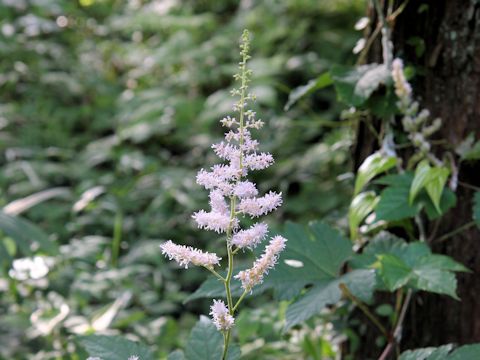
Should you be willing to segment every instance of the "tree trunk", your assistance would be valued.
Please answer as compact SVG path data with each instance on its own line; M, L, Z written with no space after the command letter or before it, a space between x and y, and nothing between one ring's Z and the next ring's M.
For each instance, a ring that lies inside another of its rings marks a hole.
M444 123L437 135L437 139L445 139L452 154L455 147L472 132L478 141L480 133L480 0L429 0L419 1L411 0L394 24L393 39L395 56L401 57L407 65L413 65L417 71L413 83L414 94L425 108L429 109L433 117L441 117ZM416 293L406 319L401 346L402 350L450 343L463 344L480 342L480 281L480 233L476 227L470 228L444 241L432 240L433 251L451 256L471 269L472 273L458 275L458 295L462 301L456 301L445 296L422 293ZM467 184L480 187L480 162L463 163L459 169L459 186L457 192L457 206L443 217L438 225L436 240L472 220L472 196L474 192ZM358 142L355 151L355 159L361 160L375 149L365 149L364 144L375 144L373 136L361 128L358 133ZM380 61L378 47L373 52L374 61ZM429 232L434 231L435 223L428 223ZM373 353L367 353L361 358L374 358ZM404 1L396 1L396 7Z

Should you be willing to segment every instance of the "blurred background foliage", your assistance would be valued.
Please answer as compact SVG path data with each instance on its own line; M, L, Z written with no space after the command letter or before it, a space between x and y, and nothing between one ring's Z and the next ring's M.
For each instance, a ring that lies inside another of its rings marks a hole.
M352 28L365 9L364 0L265 0L261 1L173 0L77 0L0 0L0 206L0 240L0 359L84 359L74 340L75 335L96 333L121 334L148 344L160 358L182 346L192 325L208 307L207 301L181 302L205 279L206 273L197 269L186 272L161 257L158 244L167 239L207 249L217 249L221 240L212 240L209 233L196 230L190 220L191 212L205 206L208 194L195 184L196 171L215 162L210 145L223 135L218 120L231 111L232 99L229 93L238 58L238 38L245 27L253 33L251 67L254 72L253 91L258 95L257 112L267 125L259 136L264 149L274 154L277 164L257 175L263 191L271 188L284 192L285 204L269 221L277 229L286 219L304 223L313 219L332 217L347 205L351 195L350 150L353 131L341 119L333 88L320 91L285 109L290 92L329 69L334 64L353 64L352 49L361 35ZM244 311L238 320L238 334L245 359L334 358L338 340L321 318L282 334L283 311L265 294L251 301L257 309Z

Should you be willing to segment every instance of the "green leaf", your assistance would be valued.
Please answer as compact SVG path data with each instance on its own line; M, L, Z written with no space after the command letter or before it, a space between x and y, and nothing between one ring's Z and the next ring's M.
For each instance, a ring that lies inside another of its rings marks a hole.
M8 215L0 211L0 230L13 239L24 254L28 255L32 253L31 248L34 243L38 243L40 249L47 253L47 254L54 255L58 253L58 248L56 244L50 240L44 231L29 221L21 218Z
M440 213L434 205L429 196L422 197L422 193L417 199L424 203L425 207L425 211L427 215L429 220L434 220L446 213L450 209L456 205L457 199L455 193L448 188L444 188L440 200Z
M310 318L318 314L328 305L334 304L341 300L342 294L338 284L344 283L353 294L364 301L368 301L372 296L375 285L375 274L373 270L355 270L338 278L317 283L303 296L288 306L286 314L286 319L285 330Z
M456 290L457 284L455 276L451 271L468 271L464 266L445 256L433 254L425 243L415 242L398 247L390 253L377 255L379 274L390 292L407 285L416 289L442 294L445 294L457 299Z
M390 169L396 165L397 161L397 157L387 156L383 155L381 152L376 152L367 157L359 168L357 173L354 190L354 195L357 195L368 182L376 176Z
M411 205L415 199L416 195L424 188L426 184L429 180L429 174L431 168L427 160L423 160L418 164L416 168L414 177L410 188L409 197L409 204Z
M83 346L90 356L100 358L103 360L128 360L129 357L133 356L137 356L142 360L153 360L153 356L147 347L138 343L131 341L119 336L90 335L88 336L83 336L78 338L82 346Z
M167 360L185 360L185 356L182 350L176 350L168 355Z
M377 220L396 221L415 216L420 210L419 204L410 205L408 201L409 193L409 185L401 184L402 185L389 186L383 190L380 196L380 200L377 205L375 211Z
M332 77L337 93L339 100L350 106L359 106L365 103L376 89L382 84L386 84L390 79L390 73L385 65L381 64L369 64L371 65L366 65L354 67L336 66L332 67L331 72Z
M473 198L473 219L478 227L480 228L480 191L476 191Z
M379 269L379 273L387 287L389 291L393 291L407 284L410 279L412 275L411 268L406 265L403 261L396 256L390 254L378 255L380 265Z
M444 167L435 167L430 170L429 175L429 180L425 186L426 190L430 197L437 211L440 213L442 212L440 204L441 197L445 187L446 182L450 173L448 169Z
M470 345L466 345L459 348L455 350L449 355L447 359L450 360L473 360L480 359L480 344L474 344Z
M293 105L302 98L307 95L317 90L322 89L329 86L334 83L329 72L326 72L321 75L315 79L310 80L307 84L296 88L290 92L288 100L284 108L285 111L288 111L291 107Z
M437 348L432 347L413 350L408 350L402 353L399 360L475 360L480 359L480 344L476 344L466 345L460 347L452 351L453 347L452 343L447 345L444 345Z
M356 239L358 232L358 227L362 222L375 208L379 200L379 199L373 191L358 194L352 201L349 209L348 220L349 218L350 235L352 239Z
M223 336L216 328L209 318L205 316L201 316L199 321L196 324L192 330L186 345L185 354L186 360L203 360L207 359L214 360L221 360L223 349ZM230 345L227 357L228 360L235 360L240 358L240 349L234 345Z
M375 268L386 289L392 291L404 286L420 290L449 295L456 299L456 280L453 272L464 272L469 271L466 267L447 256L438 254L432 254L430 248L423 242L415 242L409 243L386 232L382 232L366 246L362 254L357 254L349 264L355 269L365 269ZM382 287L380 281L378 287Z
M437 348L433 347L424 348L413 350L408 350L402 353L399 360L425 360L429 359L432 360L436 359L437 360L441 360L446 359L446 357L453 347L453 345L449 344Z
M314 222L307 227L292 223L287 223L284 234L288 240L286 249L283 253L279 262L266 278L263 285L274 289L277 298L287 300L297 295L305 285L336 278L344 262L353 254L351 241L347 239L336 230L324 223Z

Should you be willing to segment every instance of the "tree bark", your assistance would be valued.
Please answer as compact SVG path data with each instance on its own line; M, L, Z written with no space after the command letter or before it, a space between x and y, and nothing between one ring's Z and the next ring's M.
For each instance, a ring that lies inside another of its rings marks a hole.
M413 81L414 93L423 107L429 109L433 117L440 117L444 122L436 138L446 140L446 146L453 155L453 149L472 132L478 141L480 134L480 2L473 0L429 0L419 1L411 0L393 25L393 40L395 56L401 57L407 65L413 65L417 71ZM461 344L480 342L480 269L480 233L475 226L444 241L435 240L472 220L472 198L474 191L464 183L480 187L480 161L468 163L462 163L459 169L459 186L457 192L457 205L444 216L438 224L437 233L431 244L434 252L446 254L470 268L472 273L458 275L458 294L461 300L457 301L447 297L424 293L416 293L406 318L401 346L402 350L450 343ZM375 149L365 149L365 144L376 144L368 130L360 127L354 155L357 163ZM380 62L378 47L372 53L372 61ZM366 352L362 358L376 358L372 352ZM445 146L434 149L439 155L445 151ZM430 233L434 230L435 224L429 223L427 227ZM397 7L404 1L395 1Z

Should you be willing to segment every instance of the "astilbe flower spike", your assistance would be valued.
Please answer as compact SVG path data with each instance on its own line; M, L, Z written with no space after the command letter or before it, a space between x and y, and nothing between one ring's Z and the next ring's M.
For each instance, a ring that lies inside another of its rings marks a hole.
M169 241L161 245L162 253L186 268L190 263L205 267L224 283L227 304L220 300L214 300L210 314L217 329L224 333L224 348L223 359L226 358L230 336L230 331L234 324L234 314L238 306L246 295L251 292L254 286L261 283L268 271L274 267L281 252L285 247L286 239L277 235L271 239L262 256L255 261L252 268L240 272L234 277L233 257L239 250L252 249L259 245L268 235L268 225L260 222L243 229L241 221L245 216L254 219L273 211L282 205L282 194L272 191L260 196L257 186L246 178L250 171L265 169L274 163L273 156L269 153L259 151L260 143L252 137L251 130L261 129L264 124L262 120L257 119L255 111L247 109L248 104L257 98L247 91L252 71L246 67L249 57L249 33L245 30L242 36L240 47L241 59L238 73L233 78L240 83L240 87L232 89L231 94L240 98L232 108L239 116L227 116L219 121L227 130L223 141L212 145L213 152L220 158L221 163L214 165L209 169L201 169L196 176L196 183L210 191L209 198L210 211L200 210L191 215L199 229L211 230L226 236L226 247L228 258L226 277L221 276L213 269L214 265L219 265L220 258L215 254L202 252L201 250L175 244ZM234 303L230 288L233 277L241 281L245 293Z

